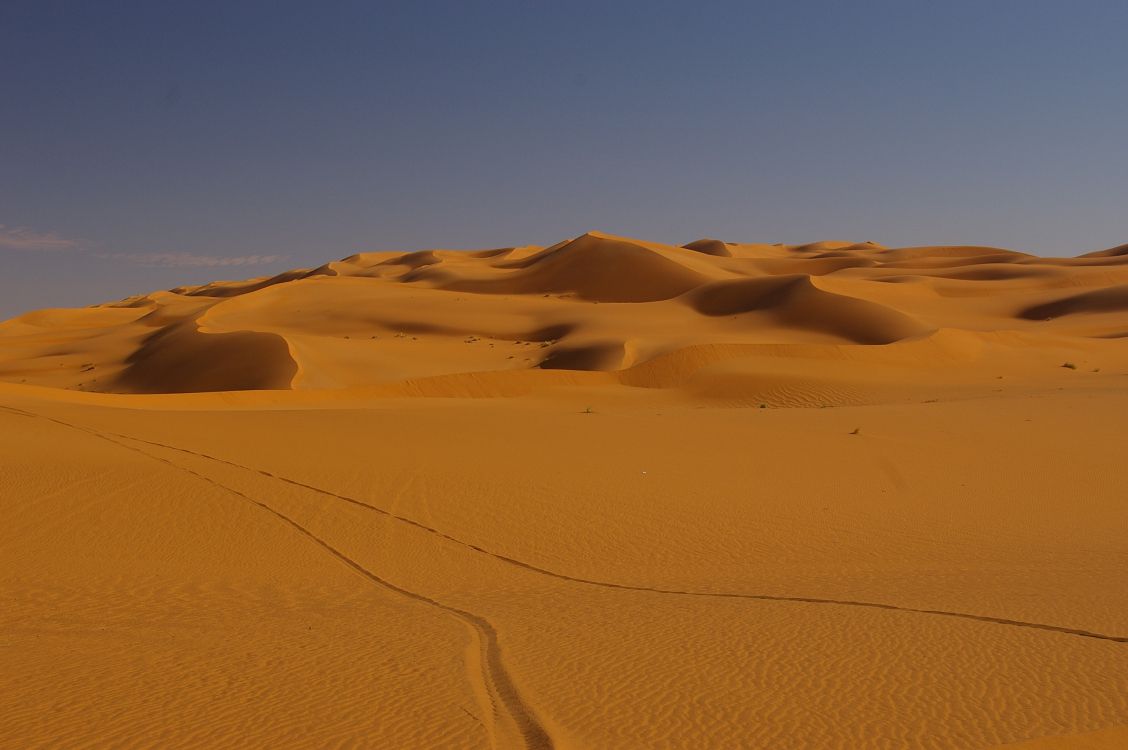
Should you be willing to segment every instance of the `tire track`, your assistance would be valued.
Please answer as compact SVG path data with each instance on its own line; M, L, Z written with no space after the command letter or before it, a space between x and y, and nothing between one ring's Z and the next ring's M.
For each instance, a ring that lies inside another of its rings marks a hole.
M250 467L204 453L118 433L106 433L120 438L191 455L260 475L349 503L418 529L464 548L527 571L559 580L607 589L702 598L720 598L852 607L945 617L1043 631L1116 643L1128 643L1128 636L1119 636L1081 629L1013 619L948 610L916 608L877 602L813 597L773 595L736 592L709 592L645 586L590 579L559 573L482 547L450 535L438 529L355 498L343 495L263 470ZM29 416L42 418L79 430L86 429L53 418L7 407L0 407ZM102 434L94 430L92 434Z
M446 604L388 581L364 566L286 514L208 476L115 438L128 437L84 427L50 417L6 406L0 406L2 410L28 417L43 419L85 433L174 468L236 496L270 514L316 545L361 576L378 586L410 600L436 608L467 625L478 644L482 679L494 718L494 728L487 728L493 746L498 747L497 738L515 734L521 745L529 750L552 750L554 746L552 739L525 702L503 663L496 629L488 620L471 612ZM499 714L505 714L514 727L498 727ZM169 446L159 446L174 450L180 450Z

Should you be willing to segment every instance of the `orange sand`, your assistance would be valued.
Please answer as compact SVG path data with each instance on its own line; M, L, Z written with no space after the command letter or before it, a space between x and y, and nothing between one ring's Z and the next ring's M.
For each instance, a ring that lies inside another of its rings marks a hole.
M699 241L682 248L592 233L550 248L366 254L273 278L176 289L86 309L36 311L0 324L0 747L129 747L982 748L1118 748L1128 746L1128 469L1123 458L1128 397L1128 247L1062 260L979 247L895 248L835 242L793 247Z

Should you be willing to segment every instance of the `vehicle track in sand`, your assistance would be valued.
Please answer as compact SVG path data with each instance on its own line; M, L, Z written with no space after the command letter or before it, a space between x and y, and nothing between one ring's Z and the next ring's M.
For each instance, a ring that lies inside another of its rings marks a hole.
M1 410L27 417L43 419L61 426L82 432L171 467L238 497L270 514L316 545L361 576L383 589L415 602L434 607L457 619L469 628L478 646L475 654L468 654L468 664L476 664L469 669L479 672L481 684L479 699L495 720L486 726L493 748L515 747L515 742L529 750L553 750L554 742L528 705L510 676L502 658L497 631L487 619L471 612L451 606L393 583L367 568L291 517L273 507L211 477L120 440L129 438L8 406L0 406ZM169 446L159 446L171 450L182 450Z
M8 407L0 407L31 417L38 417L75 429L86 431L112 440L110 436L183 453L254 473L357 506L418 529L451 543L502 562L537 574L568 582L608 589L702 598L722 598L864 608L952 618L1043 631L1116 643L1128 643L1128 635L1120 636L1082 629L951 610L916 608L878 602L814 597L774 595L737 592L709 592L647 586L583 578L553 571L485 548L458 538L430 526L359 499L340 494L267 471L244 465L204 453L120 433L105 433L46 416Z

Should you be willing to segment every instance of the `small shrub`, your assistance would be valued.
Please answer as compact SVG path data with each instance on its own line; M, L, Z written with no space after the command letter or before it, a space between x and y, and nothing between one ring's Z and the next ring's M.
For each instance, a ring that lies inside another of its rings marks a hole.
M1070 369L1076 371L1077 367L1074 363L1070 362L1066 362L1062 364L1063 369L1064 368Z

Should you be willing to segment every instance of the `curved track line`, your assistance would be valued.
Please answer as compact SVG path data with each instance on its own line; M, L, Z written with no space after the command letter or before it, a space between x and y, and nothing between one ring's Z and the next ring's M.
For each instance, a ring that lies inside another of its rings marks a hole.
M985 615L946 610L915 608L883 603L854 600L728 592L709 592L653 587L583 578L556 572L490 550L450 535L437 529L358 499L336 493L263 470L250 467L203 453L119 433L107 433L113 436L195 456L258 474L352 504L421 530L457 545L527 571L564 581L603 588L668 595L845 606L938 616L1045 631L1117 643L1128 643L1128 636L1117 636L1087 630ZM75 429L90 431L85 428L48 417L7 407L0 407L29 416L43 418ZM102 435L98 430L91 433Z
M479 645L483 680L494 713L504 712L511 720L524 747L530 750L551 750L554 746L551 738L522 698L503 663L496 629L488 620L476 614L448 605L397 585L381 577L347 555L286 514L206 475L115 439L116 433L107 433L10 407L0 406L4 410L27 416L41 418L72 429L80 431L184 472L236 496L269 513L318 546L358 574L378 586L411 600L437 608L468 625ZM493 735L501 734L495 726Z

